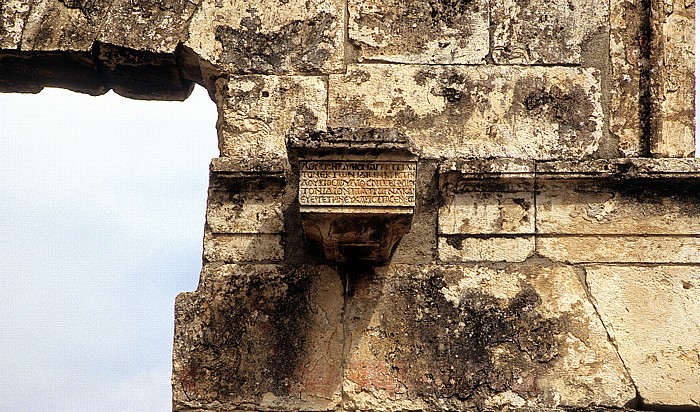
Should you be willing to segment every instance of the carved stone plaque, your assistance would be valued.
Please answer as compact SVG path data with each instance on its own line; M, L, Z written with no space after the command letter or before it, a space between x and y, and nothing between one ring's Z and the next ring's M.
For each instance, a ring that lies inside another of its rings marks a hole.
M388 260L398 240L410 230L416 198L415 180L418 158L406 136L394 130L376 129L339 129L300 139L293 147L299 166L299 177L298 196L304 233L311 239L322 243L326 257L339 262L357 260L384 262Z
M374 162L352 161L304 161L300 163L299 200L301 206L358 206L381 207L415 207L415 188L416 162Z

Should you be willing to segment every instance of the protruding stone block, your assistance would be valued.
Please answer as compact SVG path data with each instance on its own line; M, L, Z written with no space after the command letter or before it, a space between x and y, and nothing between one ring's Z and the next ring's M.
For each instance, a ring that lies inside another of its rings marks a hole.
M492 54L496 64L582 64L581 56L583 48L595 35L606 32L608 24L608 0L500 0L491 2L491 27L493 27Z
M578 158L593 155L601 144L603 120L599 82L595 70L571 67L425 66L383 65L351 65L346 75L330 75L329 86L329 127L367 127L398 128L413 140L424 158L482 157L486 158L501 157L536 159Z
M272 265L205 265L197 292L180 294L176 301L176 324L173 349L173 410L178 411L209 410L245 410L254 405L256 410L293 410L320 411L339 410L341 401L342 331L341 315L343 306L341 277L329 267L307 267L295 268Z
M299 202L304 232L309 238L322 243L327 258L337 261L360 260L383 263L389 259L396 243L410 229L415 201L415 188L417 157L407 138L393 130L364 129L360 130L343 129L324 133L310 135L291 142L299 160Z
M671 408L678 410L691 410L700 408L700 326L698 319L700 308L700 271L697 266L649 266L593 265L585 267L586 277L594 303L638 390L646 409Z
M483 265L449 267L430 265L394 265L376 270L373 275L354 278L344 310L346 360L343 383L347 410L552 410L557 407L583 408L598 404L621 408L635 399L635 389L591 302L575 268L535 259L529 263L509 265L499 270Z
M344 66L345 50L345 0L308 1L304 0L203 0L189 26L189 38L185 44L206 61L230 73L287 74L342 72Z
M487 0L457 1L432 0L428 1L410 0L350 0L348 4L349 14L349 38L358 48L358 57L362 59L387 61L403 63L474 64L484 63L489 49L489 5Z

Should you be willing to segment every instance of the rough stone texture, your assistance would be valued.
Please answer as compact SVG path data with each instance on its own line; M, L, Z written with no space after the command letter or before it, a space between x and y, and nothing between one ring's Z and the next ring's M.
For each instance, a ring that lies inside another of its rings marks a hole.
M330 75L329 86L329 126L334 127L397 127L411 137L425 158L451 157L507 157L540 159L559 158L579 158L592 155L598 147L602 136L602 116L598 81L593 70L569 67L513 67L481 66L463 67L380 65L351 65L346 75Z
M489 51L489 5L487 0L431 0L427 1L409 0L348 0L349 18L349 38L358 48L358 58L364 59L406 63L471 64L485 63L486 56Z
M208 230L205 230L204 237L204 246L203 257L206 262L223 262L227 263L250 262L280 262L284 257L284 249L281 235L264 233L254 234L215 234Z
M597 183L580 184L563 183L555 185L540 185L537 196L537 229L540 234L574 234L629 235L695 235L700 233L700 194L695 186L686 184L674 185L668 182L652 183L626 182L622 184L609 185Z
M536 249L538 254L556 261L576 263L584 262L617 263L700 263L700 238L694 237L648 236L620 236L589 236L567 237L553 237L541 236L537 238Z
M503 0L491 2L492 50L493 59L498 64L580 64L582 49L595 35L606 32L608 23L608 0Z
M503 237L472 237L461 235L442 235L438 241L438 255L441 262L522 262L535 252L535 238L531 236Z
M416 203L410 232L404 235L397 246L392 259L392 263L405 263L416 264L431 263L435 261L437 241L436 236L436 220L438 199L437 176L436 172L437 164L433 162L419 162L417 169L416 184Z
M231 73L255 73L278 74L341 72L344 66L345 16L345 2L341 0L322 0L313 2L302 0L203 0L189 27L189 38L185 44L203 59Z
M266 181L258 181L245 184L239 181L234 180L215 188L210 187L206 215L206 223L209 229L214 233L230 234L261 233L275 234L284 232L283 199L284 190L283 181L276 184Z
M611 0L610 5L610 53L611 75L610 132L619 142L620 152L625 156L631 157L643 155L644 149L642 119L642 115L648 115L648 108L644 107L642 99L647 98L644 81L648 82L648 78L641 78L642 70L648 70L649 66L648 55L648 42L641 41L647 33L643 32L643 22L645 18L645 5L643 0Z
M532 234L535 230L534 211L534 192L491 192L475 191L456 194L448 199L445 205L441 207L439 213L438 230L439 234Z
M32 0L31 10L24 28L21 47L22 51L91 51L105 17L109 9L110 2L103 0L90 1L70 0Z
M286 163L287 156L286 139L291 136L326 129L327 109L327 86L323 78L310 76L295 76L287 77L251 75L218 79L216 83L216 101L219 111L218 128L221 157L232 157L242 162L250 162L254 159L278 159Z
M99 41L118 46L156 53L174 53L178 44L186 39L187 33L187 24L202 0L114 0L99 35ZM90 2L84 1L85 5ZM148 42L143 41L148 38Z
M343 385L346 410L466 410L529 407L550 408L558 406L583 407L595 404L622 407L635 397L634 388L591 303L576 271L572 268L539 261L496 269L478 265L467 267L397 265L379 269L373 274L349 278L350 292L344 311L346 356Z
M698 267L650 266L621 266L595 265L586 267L586 278L596 306L604 323L633 379L645 406L653 408L663 405L674 406L678 410L700 407L700 329L698 318L700 311L700 271Z
M343 306L340 276L329 267L307 267L295 269L271 265L230 265L216 266L206 265L203 270L197 292L179 294L176 303L176 324L173 359L173 405L175 411L204 410L299 410L316 411L335 410L340 401L342 341L341 312Z
M695 150L694 104L695 100L695 80L694 76L695 58L694 16L695 2L691 0L660 0L651 2L652 6L651 28L652 32L651 57L651 90L652 94L650 150L653 155L659 157L693 157Z
M29 13L31 2L30 0L5 0L0 5L0 49L19 49L21 39L26 19Z

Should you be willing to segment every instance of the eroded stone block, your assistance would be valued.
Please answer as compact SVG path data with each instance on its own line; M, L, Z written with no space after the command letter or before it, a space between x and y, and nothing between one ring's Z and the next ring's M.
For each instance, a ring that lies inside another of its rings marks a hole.
M535 219L534 192L492 192L475 191L455 194L449 197L439 211L438 230L440 234L533 234L535 230Z
M193 17L189 26L189 38L185 44L207 61L233 73L253 73L280 74L341 72L344 66L345 16L345 2L340 0L322 0L313 2L302 0L203 0L198 10Z
M642 400L647 407L662 406L688 409L700 407L700 325L697 320L700 309L700 271L699 267L659 266L628 266L592 265L585 268L587 281L597 309L625 364L638 390Z
M584 262L637 263L700 263L700 238L692 237L648 236L588 236L554 237L540 236L537 240L537 250L538 254L556 261L576 263Z
M208 230L205 230L204 239L204 247L203 256L206 262L224 262L228 263L247 262L278 262L282 260L284 256L284 248L282 242L282 238L280 234L257 233L253 234L218 234L212 233Z
M608 0L503 0L491 2L491 25L493 29L492 54L496 64L580 64L582 51L588 41L596 35L607 31L608 19Z
M283 203L282 192L276 188L267 188L261 185L258 190L247 190L243 192L237 191L210 190L208 200L206 215L206 222L210 230L214 233L284 233Z
M423 157L505 157L539 159L562 158L578 158L595 153L602 138L602 114L598 81L594 70L569 67L521 67L473 66L467 67L376 65L351 65L346 75L330 75L329 86L329 127L397 127L408 135L422 152Z
M695 38L694 18L695 2L687 0L660 0L651 2L651 23L652 29L651 52L651 96L652 100L650 150L652 154L658 157L693 157L695 152L695 76L695 56L694 52Z
M522 262L535 252L535 238L531 236L503 237L473 237L462 235L442 235L438 241L438 255L441 262Z
M700 201L697 189L686 185L672 185L668 182L636 186L631 182L615 185L593 184L573 186L570 182L557 185L541 185L537 197L537 224L538 234L591 234L648 235L695 235L700 232Z
M98 34L101 25L110 7L110 2L106 0L87 1L69 0L62 1L54 0L32 0L31 10L24 28L21 49L28 51L91 51Z
M374 274L353 279L344 313L346 343L343 387L347 399L346 408L356 410L464 410L514 408L584 407L594 404L621 407L635 398L635 390L591 303L576 271L566 266L534 261L526 264L510 265L503 269L493 269L485 266L461 267L397 265L377 270Z
M299 76L286 77L249 75L251 76L233 76L229 79L221 79L217 81L216 101L219 112L218 128L221 156L232 157L242 162L250 162L261 159L280 159L286 164L286 139L292 135L309 133L313 131L326 129L327 110L326 85L324 79L319 77Z
M341 313L343 305L340 276L330 267L304 267L296 269L272 265L222 265L204 267L197 292L179 294L176 303L176 324L173 360L173 409L177 411L204 410L243 410L255 405L255 410L299 410L318 411L337 410L340 403L342 340Z
M361 59L378 59L384 61L407 63L471 64L484 63L489 49L489 6L487 0L462 1L448 0L431 0L427 1L407 0L350 0L348 4L349 14L349 38L358 48L358 54Z
M187 23L202 0L114 0L99 34L99 41L118 46L157 53L174 53L179 42L186 40L187 32Z
M619 150L625 156L631 157L643 155L644 148L642 123L643 115L648 114L648 108L643 108L642 98L647 99L645 87L648 87L648 79L644 78L646 85L640 83L642 70L648 70L648 43L640 41L646 34L642 31L646 12L643 0L612 0L610 4L610 59L611 69L610 132L619 142ZM643 45L647 50L642 50Z
M26 19L29 13L31 2L30 0L10 0L0 3L0 49L7 49L12 50L19 49L23 31Z

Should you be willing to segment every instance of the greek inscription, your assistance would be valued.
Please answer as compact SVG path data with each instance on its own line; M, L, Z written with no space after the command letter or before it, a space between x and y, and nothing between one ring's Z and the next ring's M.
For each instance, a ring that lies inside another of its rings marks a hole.
M300 164L299 199L301 205L364 206L415 206L415 187L416 167L415 163L385 162L327 162L307 161Z

